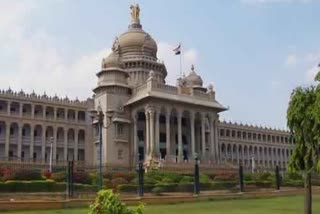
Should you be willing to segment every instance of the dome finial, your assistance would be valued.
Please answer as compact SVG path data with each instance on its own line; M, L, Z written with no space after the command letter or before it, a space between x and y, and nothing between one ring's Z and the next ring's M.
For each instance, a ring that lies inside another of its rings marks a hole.
M192 64L191 67L191 71L194 72L194 64Z
M141 28L140 21L140 17L139 19L140 13L140 9L139 4L131 4L130 8L131 12L130 11L131 17L131 24L130 26L134 28Z

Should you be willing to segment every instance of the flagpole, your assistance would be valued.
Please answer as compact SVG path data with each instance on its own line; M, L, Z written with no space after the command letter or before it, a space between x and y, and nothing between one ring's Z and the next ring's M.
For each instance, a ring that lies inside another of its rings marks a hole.
M182 78L182 47L180 42L180 78Z

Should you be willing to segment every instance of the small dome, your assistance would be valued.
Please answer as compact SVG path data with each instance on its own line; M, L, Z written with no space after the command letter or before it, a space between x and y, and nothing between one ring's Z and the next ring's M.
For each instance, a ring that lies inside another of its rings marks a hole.
M198 75L196 73L194 69L194 68L193 64L191 67L191 71L188 76L184 78L184 80L187 86L192 87L202 87L203 83L203 82L202 78Z
M103 57L102 64L102 69L111 68L123 68L123 64L119 56L119 55L114 52L112 52L108 57L104 58Z

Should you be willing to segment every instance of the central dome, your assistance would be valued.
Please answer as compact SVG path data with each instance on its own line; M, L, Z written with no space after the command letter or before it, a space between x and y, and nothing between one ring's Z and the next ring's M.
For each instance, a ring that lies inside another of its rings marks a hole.
M153 38L147 33L140 28L135 26L131 28L126 32L119 36L118 40L121 51L121 55L124 56L141 54L151 56L156 58L157 52L157 45Z
M112 50L122 56L148 56L157 59L157 45L154 39L147 33L142 29L142 25L140 24L140 20L139 16L140 12L140 8L137 4L135 5L131 5L130 10L131 8L131 23L129 26L127 31L116 38L113 44Z

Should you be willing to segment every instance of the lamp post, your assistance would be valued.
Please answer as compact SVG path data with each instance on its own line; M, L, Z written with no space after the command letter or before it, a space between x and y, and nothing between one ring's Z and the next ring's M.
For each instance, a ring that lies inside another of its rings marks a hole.
M105 127L104 124L104 120L105 114L104 114L100 105L100 103L97 108L97 110L94 109L89 111L93 124L98 126L99 145L99 189L101 190L103 186L102 166L102 130L103 128L108 129L111 124L112 114L113 116L113 112L114 111L110 110L106 112L109 120L109 122Z

